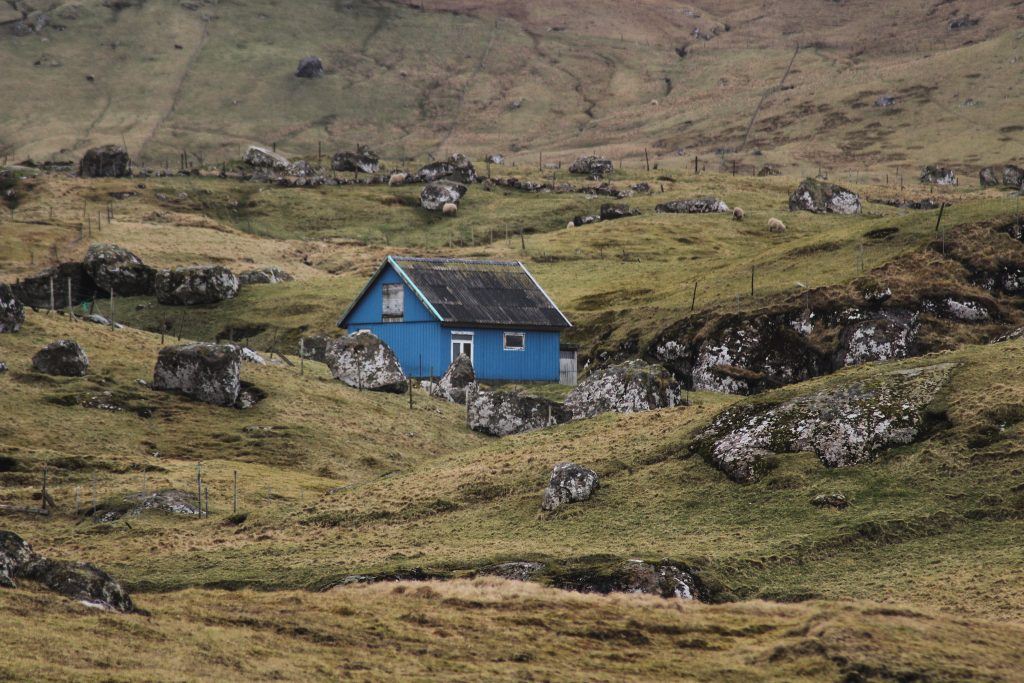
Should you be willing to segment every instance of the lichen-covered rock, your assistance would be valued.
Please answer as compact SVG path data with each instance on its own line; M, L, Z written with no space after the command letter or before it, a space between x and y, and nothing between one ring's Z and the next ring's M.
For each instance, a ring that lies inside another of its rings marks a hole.
M1004 186L1019 190L1024 184L1024 169L1014 165L1004 165L1002 173L1002 181Z
M600 206L600 220L611 220L633 216L640 214L640 209L630 208L628 204L605 203Z
M728 212L730 209L724 201L713 197L705 197L701 198L674 200L656 205L655 211L659 213L717 213Z
M159 351L152 384L152 389L179 392L199 401L224 406L235 406L241 391L240 371L241 363L241 351L236 345L199 342L166 347Z
M134 606L129 595L120 584L104 571L90 564L79 563L36 557L20 569L19 575L26 579L37 582L58 593L92 607L123 612L134 612Z
M87 150L79 163L79 176L84 177L121 177L129 175L129 157L127 152L123 147L115 145L107 145Z
M89 366L89 361L84 351L78 343L69 339L60 339L48 345L36 353L32 359L32 364L35 369L46 374L60 376L84 376Z
M849 504L847 497L841 493L831 493L827 494L819 494L814 496L811 500L811 504L817 507L830 507L836 509L845 509Z
M308 56L301 59L294 76L301 78L318 78L324 75L324 69L320 58L313 56Z
M279 171L287 171L290 167L290 162L286 157L273 151L257 145L252 145L246 150L243 160L248 165L259 168L271 169Z
M478 574L489 576L496 576L510 580L521 581L531 581L535 575L544 569L544 565L540 562L522 561L512 561L487 566L478 570Z
M554 577L553 583L557 588L587 593L597 593L606 594L615 592L638 593L658 596L668 599L698 600L703 598L698 581L691 572L666 560L656 564L635 559L606 566L576 569Z
M0 587L7 588L16 588L15 579L18 575L22 567L26 566L34 557L34 553L28 543L15 533L0 529Z
M878 317L855 321L843 328L839 343L839 348L836 358L836 367L855 365L867 362L887 360L907 357L915 337L917 326L917 316L911 313L896 311L887 311Z
M0 333L11 333L18 332L25 319L24 307L21 302L17 299L12 289L8 284L0 283Z
M326 363L327 361L327 351L330 346L338 337L321 334L301 338L300 344L300 351L306 359Z
M435 394L451 402L465 404L467 388L475 382L475 374L471 360L466 354L460 354L451 363L444 374L437 383Z
M331 342L325 353L326 363L335 378L354 388L393 393L404 393L408 388L407 380L396 355L388 345L375 335L369 332L362 331L351 335L339 337Z
M51 300L51 281L53 289L53 299L56 309L67 307L68 281L71 280L71 302L73 306L92 299L96 294L97 287L83 264L78 262L66 262L46 270L36 276L21 280L10 286L15 296L22 304L35 308L49 308Z
M593 372L570 392L564 403L572 412L574 419L588 418L604 412L638 412L674 406L679 402L679 384L663 366L650 364L640 360L631 360L622 364L603 367Z
M229 270L222 266L191 266L158 271L155 278L155 291L158 302L167 305L195 305L216 303L233 298L237 295L239 284L238 278Z
M426 183L420 194L420 203L423 208L432 211L442 211L446 204L458 205L468 188L464 184L443 180Z
M168 514L186 516L200 516L201 506L196 493L183 491L176 489L164 489L150 493L138 493L125 496L120 504L106 507L101 507L92 511L92 517L94 521L102 523L109 523L120 519L126 516L138 516L148 511L154 511Z
M360 145L355 152L349 151L340 151L334 154L332 158L332 169L341 172L359 172L371 174L379 172L379 156L375 153L367 148Z
M765 461L770 455L806 451L814 452L826 467L846 467L872 461L882 451L892 446L911 443L926 426L928 407L948 381L953 364L941 364L894 371L868 381L851 381L836 387L778 402L759 400L742 402L721 412L691 445L692 452L699 454L736 482L751 482L759 478L765 470Z
M446 179L461 183L473 183L477 181L477 176L474 165L464 154L454 153L448 159L430 163L419 169L415 175L420 182L431 182Z
M924 167L920 176L920 182L928 184L943 185L957 185L958 181L955 173L952 169L931 165Z
M295 280L292 275L275 266L259 268L246 271L238 275L238 280L240 285L270 284Z
M771 164L765 164L762 168L758 170L757 174L759 177L780 176L782 175L782 171L778 167Z
M578 215L573 218L572 222L574 227L578 227L600 221L601 217L598 215Z
M789 197L789 211L802 210L817 213L856 214L861 212L861 201L857 194L843 187L814 179L806 178Z
M1002 181L996 169L990 166L982 168L979 172L979 179L982 187L992 187L1001 185Z
M542 509L546 511L552 511L563 505L580 502L588 500L599 487L599 477L594 471L573 463L561 463L554 466L548 485L544 492L541 505Z
M131 252L119 246L111 244L93 244L89 248L83 262L83 266L98 288L122 296L152 295L154 291L155 269L145 265L140 258Z
M467 389L466 396L469 427L475 431L495 436L504 436L543 428L571 420L571 412L561 404L544 398L530 396L519 392L501 391L494 392L481 390L474 385Z
M578 157L570 166L569 173L593 176L601 176L610 173L615 169L611 160L592 155Z

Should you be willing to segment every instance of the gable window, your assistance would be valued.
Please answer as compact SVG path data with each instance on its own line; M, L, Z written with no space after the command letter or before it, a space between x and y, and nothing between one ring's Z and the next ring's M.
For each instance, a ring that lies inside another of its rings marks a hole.
M404 313L404 285L400 283L395 284L383 284L382 322L402 322Z
M474 336L472 332L452 332L451 337L451 360L454 361L460 354L464 354L470 358L471 362L473 361L473 338Z
M525 333L521 332L504 332L503 337L504 350L509 351L520 351L525 350Z

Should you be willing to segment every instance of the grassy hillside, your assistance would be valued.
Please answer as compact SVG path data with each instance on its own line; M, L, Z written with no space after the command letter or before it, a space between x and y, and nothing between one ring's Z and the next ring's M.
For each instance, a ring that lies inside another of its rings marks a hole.
M792 0L758 8L742 2L681 4L664 0L535 3L434 0L427 2L305 2L300 9L270 0L181 2L150 0L116 3L87 0L73 5L48 1L50 26L18 37L11 23L0 25L5 105L0 114L0 152L18 160L77 157L87 146L124 140L138 162L160 167L187 150L215 163L237 157L249 142L277 143L285 153L308 157L365 142L389 158L416 158L452 151L511 154L521 165L536 165L540 151L550 163L594 148L637 165L647 147L663 166L683 165L696 152L707 157L722 149L733 150L720 161L748 169L770 161L805 170L819 165L882 174L942 160L968 167L1007 160L1024 133L1014 115L1024 95L1013 65L1021 59L1022 19L1014 3L961 0L949 3L826 3ZM292 76L299 58L320 55L328 74L308 81ZM894 108L873 107L880 94L898 98ZM781 91L777 89L798 44L802 47ZM962 29L949 28L958 19L969 20Z

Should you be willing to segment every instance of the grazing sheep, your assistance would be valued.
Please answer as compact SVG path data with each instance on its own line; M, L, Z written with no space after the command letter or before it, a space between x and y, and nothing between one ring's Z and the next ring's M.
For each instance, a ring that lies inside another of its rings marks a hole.
M399 185L404 184L407 179L407 173L393 173L389 178L388 182L389 186L395 186Z
M776 218L772 217L768 221L767 225L769 232L784 232L786 228L785 224L780 220Z
M573 221L569 221L566 226L567 229L570 229L575 228L575 224Z
M443 215L449 216L456 215L459 207L455 204L450 202L446 202L442 207L442 211Z
M745 213L743 209L739 207L735 207L733 210L733 219L737 221L741 221L744 219Z

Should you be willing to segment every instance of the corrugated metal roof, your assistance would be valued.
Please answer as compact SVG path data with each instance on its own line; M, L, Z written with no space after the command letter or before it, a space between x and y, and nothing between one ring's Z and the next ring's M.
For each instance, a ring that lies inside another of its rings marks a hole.
M513 326L536 328L566 328L572 325L523 265L519 262L455 259L398 257L389 259L441 318L445 324L457 324L506 327Z

